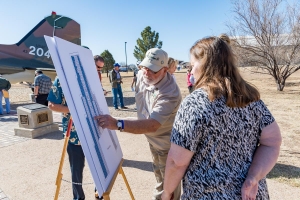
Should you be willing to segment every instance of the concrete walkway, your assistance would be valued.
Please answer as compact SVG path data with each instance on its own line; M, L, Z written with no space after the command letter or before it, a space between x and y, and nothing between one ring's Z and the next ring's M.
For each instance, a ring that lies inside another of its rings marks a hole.
M8 148L7 147L22 143L26 141L33 140L30 138L20 137L14 135L14 128L18 128L18 118L16 110L11 110L10 114L6 114L0 115L0 148L1 154L4 153L4 147ZM0 200L12 200L12 198L10 198L10 195L6 195L2 189L1 188L4 182L0 181ZM61 124L61 114L59 113L53 113L53 118L55 123ZM61 137L62 132L60 126L60 131L55 132L50 134L53 134ZM1 167L4 167L7 163L3 160L0 159ZM23 150L21 153L24 153L24 148ZM17 149L16 147L15 150Z
M23 142L29 139L30 138L18 137L14 136L14 128L17 128L18 126L18 119L17 114L15 110L13 110L8 114L0 115L0 125L1 123L0 132L0 148L7 146L8 146L21 142Z

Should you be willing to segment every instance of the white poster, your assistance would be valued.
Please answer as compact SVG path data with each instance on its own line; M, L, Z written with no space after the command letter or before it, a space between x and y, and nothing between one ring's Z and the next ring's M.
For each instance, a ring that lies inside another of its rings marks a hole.
M44 36L48 47L58 76L71 114L85 155L97 189L100 195L101 194L106 191L119 164L123 155L115 131L106 129L103 129L97 125L97 121L93 117L102 114L109 114L107 105L96 69L92 53L90 50L56 37L52 37Z

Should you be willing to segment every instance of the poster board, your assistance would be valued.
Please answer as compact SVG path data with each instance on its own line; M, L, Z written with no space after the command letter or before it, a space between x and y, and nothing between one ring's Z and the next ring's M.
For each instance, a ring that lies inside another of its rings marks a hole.
M106 191L114 175L123 156L119 142L117 137L115 131L102 128L98 126L94 117L100 114L109 114L108 106L107 105L96 69L92 53L90 50L54 36L55 37L44 36L59 79L71 114L87 161L94 181L99 194L101 194Z

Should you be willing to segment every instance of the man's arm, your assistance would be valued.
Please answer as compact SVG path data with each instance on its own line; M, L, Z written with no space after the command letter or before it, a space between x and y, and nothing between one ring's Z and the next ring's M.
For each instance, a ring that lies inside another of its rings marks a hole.
M164 181L164 191L162 195L162 200L170 200L172 195L172 194L180 182L184 175L188 166L189 166L192 156L193 158L194 152L188 150L180 146L173 143L171 143L171 147L168 156L166 164L165 174Z
M11 83L8 81L6 90L8 91L11 87Z
M56 104L49 101L48 104L49 109L56 112L65 113L69 113L69 111L68 107L60 104Z
M37 96L38 94L39 86L34 86L34 95Z
M151 132L155 132L161 125L159 122L154 119L149 118L151 119L133 120L124 120L124 132L126 132L136 134L146 134ZM102 127L102 128L106 128L112 130L118 130L117 123L118 120L114 118L109 115L101 115L94 118L98 121L98 125Z
M282 140L280 130L276 122L274 122L262 129L260 141L260 145L258 147L255 152L254 157L249 170L245 181L242 187L242 199L255 199L258 189L258 182L268 174L274 166L278 158L280 149L281 142Z

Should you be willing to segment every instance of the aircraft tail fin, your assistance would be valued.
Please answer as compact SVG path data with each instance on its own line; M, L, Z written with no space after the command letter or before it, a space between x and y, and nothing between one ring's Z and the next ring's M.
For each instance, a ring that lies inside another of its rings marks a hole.
M76 44L81 45L81 39L80 26L77 22L70 18L64 16L58 15L54 12L51 13L53 14L49 16L40 21L36 26L19 41L16 45L19 46L24 42L26 46L31 45L32 45L33 41L38 44L42 43L46 45L45 41L44 40L44 35L51 36L51 37L56 36ZM37 40L41 40L42 41L37 41Z

